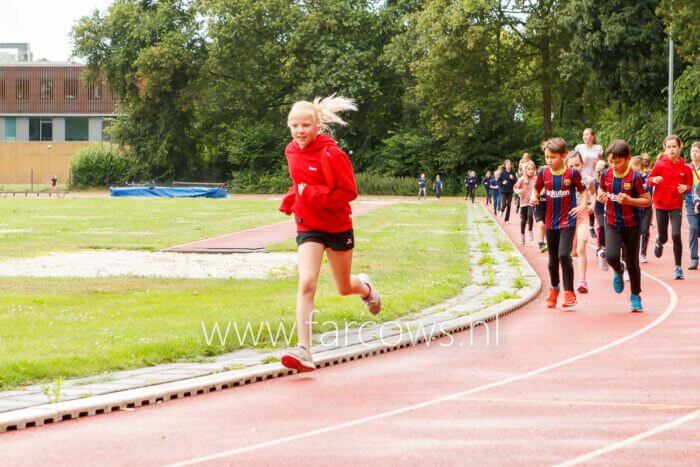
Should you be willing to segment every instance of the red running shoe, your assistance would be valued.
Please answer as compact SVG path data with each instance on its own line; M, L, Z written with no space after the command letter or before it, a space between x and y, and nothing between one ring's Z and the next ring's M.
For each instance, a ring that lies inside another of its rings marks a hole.
M573 307L576 303L577 301L575 293L572 291L565 291L564 294L564 301L562 306L565 307Z
M548 308L554 308L556 307L559 293L559 289L550 289L549 294L549 295L546 300L546 304Z

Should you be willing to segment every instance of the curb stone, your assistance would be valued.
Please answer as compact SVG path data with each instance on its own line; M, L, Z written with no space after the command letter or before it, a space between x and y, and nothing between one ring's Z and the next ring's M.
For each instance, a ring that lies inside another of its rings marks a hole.
M467 234L470 239L470 260L473 284L466 287L457 296L396 321L368 326L365 333L372 337L361 342L356 329L350 329L347 334L341 334L348 345L334 346L313 346L315 363L320 368L356 360L423 343L493 321L525 305L537 296L542 286L541 280L498 224L494 222L483 206L467 204ZM279 358L286 349L279 349L263 354L249 348L238 352L222 355L207 363L173 363L154 367L94 376L65 382L66 388L61 392L73 395L71 399L48 404L39 384L20 391L0 392L0 433L120 410L126 410L262 381L295 373L276 362L262 365L260 361L270 357ZM474 240L488 243L492 249L488 255L482 253ZM526 278L527 287L515 288L512 281L517 277ZM404 325L408 331L412 326L420 326L423 330L422 336L404 331ZM495 303L491 303L504 293L518 296ZM480 265L483 256L491 256L492 267ZM518 257L518 266L509 264L508 257ZM504 251L497 249L503 241L511 246ZM227 370L231 365L244 367Z

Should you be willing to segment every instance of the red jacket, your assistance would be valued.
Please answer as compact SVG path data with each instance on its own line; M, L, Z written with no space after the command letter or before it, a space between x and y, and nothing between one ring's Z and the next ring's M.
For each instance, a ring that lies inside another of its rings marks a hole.
M653 194L654 207L658 209L669 210L682 209L684 197L678 190L678 185L686 185L686 193L690 192L693 182L693 177L692 172L685 162L681 155L674 163L670 157L664 154L660 154L647 179L648 186L655 187ZM658 185L652 181L655 176L660 176L664 178Z
M302 149L294 140L287 145L285 152L292 181L292 186L283 199L279 210L288 215L294 212L298 231L318 230L331 233L343 232L352 229L351 208L349 203L358 196L353 167L348 156L339 148L335 140L329 136L321 134L312 142ZM331 174L326 174L320 157L326 157ZM305 183L306 186L300 196L297 188L300 183Z

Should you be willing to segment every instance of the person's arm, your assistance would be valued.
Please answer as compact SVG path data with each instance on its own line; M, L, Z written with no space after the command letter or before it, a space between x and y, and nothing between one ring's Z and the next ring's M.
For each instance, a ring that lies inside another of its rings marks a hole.
M534 185L532 195L531 193L530 205L535 206L539 204L539 200L540 194L544 186L544 179L543 172L541 169L538 173L537 178Z
M296 196L296 188L293 184L288 191L284 196L280 205L278 209L282 212L287 215L291 215Z
M647 180L647 184L649 187L653 187L659 184L663 179L664 178L660 175L660 171L657 164L655 164L652 168L652 169L648 176Z
M686 180L690 180L690 184L679 184L678 189L679 193L684 194L688 192L692 189L692 183L694 179L693 176L692 169L690 169L687 165L685 168L685 178Z
M348 203L357 198L358 192L352 165L349 158L343 151L336 147L332 147L328 149L330 157L323 155L320 157L328 157L329 166L335 177L335 185L332 189L327 186L317 186L307 185L301 194L302 199L307 202L312 206L320 208L331 208Z
M523 189L523 184L524 182L522 177L516 181L516 182L513 187L515 193L520 194L522 193Z

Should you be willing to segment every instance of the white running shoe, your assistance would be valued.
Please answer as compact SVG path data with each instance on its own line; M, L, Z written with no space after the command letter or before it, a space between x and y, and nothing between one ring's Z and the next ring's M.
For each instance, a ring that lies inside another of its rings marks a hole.
M649 262L646 256L644 255L640 255L640 264L645 264Z
M281 357L281 361L282 365L288 368L296 370L300 372L308 372L316 370L316 366L313 362L311 354L305 347L299 345L291 349Z
M360 281L366 285L370 289L369 293L366 297L362 297L362 301L366 306L368 311L374 315L378 314L381 310L381 298L379 294L374 287L371 280L367 274L362 273L357 276Z
M605 250L600 248L597 252L598 262L598 264L601 270L606 271L610 268L606 260L605 254Z

